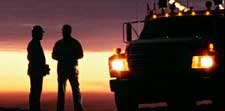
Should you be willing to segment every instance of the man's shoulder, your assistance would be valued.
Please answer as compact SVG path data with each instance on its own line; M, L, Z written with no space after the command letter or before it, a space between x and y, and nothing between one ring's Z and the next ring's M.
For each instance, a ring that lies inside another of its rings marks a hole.
M38 44L38 41L36 41L32 39L30 42L29 40L28 47L34 46Z
M72 37L71 40L73 43L80 44L80 41Z
M62 39L57 40L55 44L55 45L59 45L67 43L78 44L80 44L80 42L76 39L72 37L71 37L69 41L65 41Z
M29 44L33 44L38 42L37 41L32 39L32 40L29 41Z

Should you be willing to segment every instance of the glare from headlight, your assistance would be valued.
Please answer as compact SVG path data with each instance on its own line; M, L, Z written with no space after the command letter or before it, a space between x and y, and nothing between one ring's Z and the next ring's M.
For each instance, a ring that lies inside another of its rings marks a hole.
M126 59L116 59L111 62L111 66L112 70L117 71L128 71L129 70L128 66L127 61Z
M211 57L209 56L205 56L207 57L202 57L201 62L202 66L207 68L212 66L213 65L213 61Z
M193 69L204 68L211 68L212 67L214 63L213 56L193 56L192 61L192 67Z

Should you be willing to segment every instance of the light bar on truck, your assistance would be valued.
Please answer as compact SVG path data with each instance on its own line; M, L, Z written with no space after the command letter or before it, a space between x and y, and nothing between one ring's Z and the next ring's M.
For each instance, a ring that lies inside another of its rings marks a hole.
M196 14L195 10L194 12L193 10L191 13L192 16L195 16Z
M210 11L206 11L205 14L207 16L211 15Z
M169 0L169 4L175 4L175 7L179 9L181 11L187 12L189 9L189 8L174 0Z
M154 19L158 18L157 17L157 15L155 14L151 17Z
M178 12L177 16L183 16L183 13L182 12Z
M169 13L165 13L165 17L169 17L170 16Z

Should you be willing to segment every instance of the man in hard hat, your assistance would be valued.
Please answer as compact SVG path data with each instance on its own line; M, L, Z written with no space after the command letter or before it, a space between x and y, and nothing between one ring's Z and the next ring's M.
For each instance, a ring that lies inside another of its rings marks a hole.
M27 58L29 62L28 67L28 74L30 78L30 90L29 101L29 105L30 111L39 111L41 110L40 105L40 98L41 96L43 79L44 75L48 74L50 69L46 67L48 67L46 64L45 57L40 41L41 39L42 41L44 31L43 30L41 26L37 25L35 25L32 29L32 39L29 43L27 48L27 52L28 52Z
M57 111L64 111L64 102L66 87L66 83L67 79L69 80L73 94L74 108L75 111L81 111L83 110L81 100L81 96L79 87L78 74L78 68L77 70L78 63L78 59L81 59L83 56L83 50L81 45L79 41L75 39L71 36L72 31L72 27L69 25L64 25L62 29L62 31L63 39L57 41L54 46L52 54L52 58L58 61L58 65L57 69L58 73L58 94L57 107Z

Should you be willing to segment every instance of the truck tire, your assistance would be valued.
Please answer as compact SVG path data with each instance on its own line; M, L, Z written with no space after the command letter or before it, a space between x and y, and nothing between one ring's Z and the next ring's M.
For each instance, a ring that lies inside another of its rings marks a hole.
M137 103L132 95L128 93L120 92L115 92L115 100L117 108L117 111L138 111L138 103Z

